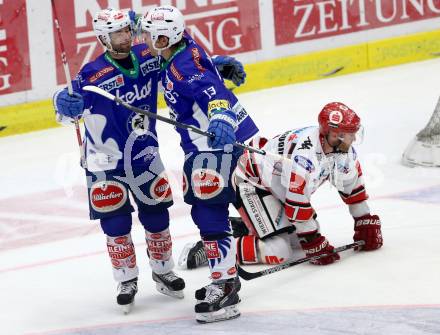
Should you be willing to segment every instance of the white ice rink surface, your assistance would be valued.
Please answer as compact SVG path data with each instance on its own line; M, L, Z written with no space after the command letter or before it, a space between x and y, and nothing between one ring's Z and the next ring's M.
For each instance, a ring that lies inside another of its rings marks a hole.
M440 169L408 168L400 165L400 157L408 142L428 122L440 92L440 59L240 95L240 100L259 125L261 133L272 136L292 128L316 124L317 115L324 104L333 101L343 101L359 113L366 129L366 140L358 149L363 166L372 212L379 214L383 223L384 247L378 251L357 253L346 251L338 263L325 267L302 264L278 273L243 283L240 308L242 316L235 320L200 326L195 321L193 291L209 282L207 268L179 272L187 282L185 299L177 301L160 294L155 290L147 262L141 226L136 218L133 233L140 270L139 289L134 310L127 316L122 314L115 301L116 284L113 280L104 237L97 224L89 221L83 175L78 163L76 140L73 129L61 128L0 139L0 334L97 334L101 335L162 334L372 334L440 334ZM175 260L185 243L196 240L198 235L181 197L179 170L183 159L174 130L168 125L158 123L161 152L172 181L175 204L171 210ZM319 215L322 231L335 246L352 242L353 222L336 191L325 185L315 195L312 201ZM257 271L258 267L246 267L250 271Z

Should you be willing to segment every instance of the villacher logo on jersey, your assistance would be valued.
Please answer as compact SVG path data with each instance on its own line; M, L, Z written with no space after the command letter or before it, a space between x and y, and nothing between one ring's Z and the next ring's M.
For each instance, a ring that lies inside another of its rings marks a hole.
M202 169L197 169L193 171L192 176L193 189L195 196L201 199L210 199L218 195L223 190L225 183L223 178L218 172L214 170Z
M121 208L125 203L127 199L127 193L125 187L121 183L114 181L105 181L96 183L91 187L90 194L91 204L92 208L98 212L105 213Z
M153 198L154 199L165 202L168 202L172 200L172 191L170 186L166 177L162 175L159 175L156 179L151 185L150 190L150 192Z

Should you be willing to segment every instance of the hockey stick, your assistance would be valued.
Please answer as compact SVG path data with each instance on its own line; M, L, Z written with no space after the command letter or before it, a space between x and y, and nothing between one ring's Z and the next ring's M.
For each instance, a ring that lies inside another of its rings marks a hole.
M133 111L164 122L175 126L181 128L190 130L195 133L209 137L214 137L215 135L209 132L200 129L194 126L182 123L160 115L142 109L131 105L127 103L121 99L110 93L96 86L91 85L83 86L83 90L92 92L98 94L123 106L128 109ZM252 147L240 142L235 142L233 145L249 151L263 155L272 156L278 159L285 159L284 157L272 154L263 150Z
M71 81L71 77L69 68L65 49L62 37L61 28L60 28L58 16L54 0L51 0L52 9L53 13L53 18L55 26L57 32L57 36L60 47L61 55L61 59L67 83L68 93L71 97L73 94L73 89ZM81 133L78 118L74 118L74 123L76 132L77 140L79 147L80 151L81 165L84 169L87 167Z
M322 254L322 255L310 257L307 257L292 261L277 265L271 268L255 272L249 272L243 269L241 266L237 265L238 275L245 280L251 280L257 278L277 272L299 264L301 264L310 261L316 260L330 255L331 254ZM363 241L359 241L335 248L333 252L335 253L340 252L364 245L366 243Z

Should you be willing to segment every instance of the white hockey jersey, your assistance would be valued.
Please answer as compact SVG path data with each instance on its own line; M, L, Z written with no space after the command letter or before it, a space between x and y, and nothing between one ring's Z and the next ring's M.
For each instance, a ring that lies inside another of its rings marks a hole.
M303 223L314 218L315 212L310 202L311 196L325 181L329 180L337 189L344 202L349 205L360 203L368 198L365 189L361 169L355 149L351 147L348 154L324 154L322 144L324 139L319 132L319 127L307 127L288 131L269 140L261 137L254 138L250 145L274 154L265 156L245 151L240 160L235 173L237 177L247 181L257 187L267 190L283 203L285 215L290 222Z

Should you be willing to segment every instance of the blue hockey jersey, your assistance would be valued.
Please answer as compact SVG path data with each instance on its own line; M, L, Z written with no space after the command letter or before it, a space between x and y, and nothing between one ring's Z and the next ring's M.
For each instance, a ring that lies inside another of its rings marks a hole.
M178 49L170 59L162 64L161 80L164 88L165 99L170 110L171 117L179 122L195 126L206 131L209 125L209 110L220 107L231 110L236 114L238 127L236 131L237 141L243 142L257 133L258 129L254 123L233 93L225 87L223 80L209 57L201 47L185 33L185 38ZM208 145L207 137L184 129L176 128L181 137L181 146L185 152L204 151L214 151Z
M133 47L130 55L134 66L132 70L128 70L120 66L106 53L84 66L72 83L74 90L83 96L85 104L83 117L85 125L85 136L84 143L88 171L101 171L124 168L124 159L133 166L143 166L146 159L151 160L157 151L157 136L155 126L155 120L135 113L97 94L81 89L87 85L95 85L116 96L134 106L156 113L157 109L157 95L158 75L160 68L158 58L151 55L145 45L138 45Z

